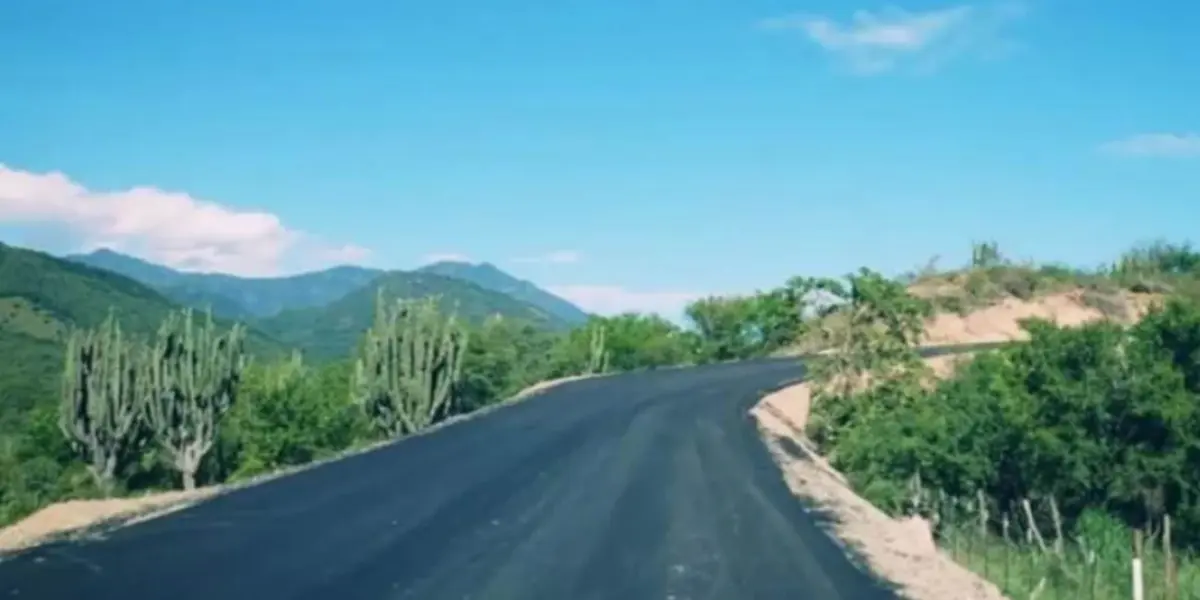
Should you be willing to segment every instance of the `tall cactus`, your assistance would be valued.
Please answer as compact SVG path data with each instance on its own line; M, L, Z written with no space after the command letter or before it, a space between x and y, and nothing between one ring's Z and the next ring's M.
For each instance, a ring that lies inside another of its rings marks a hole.
M70 335L65 356L59 426L74 451L86 461L91 475L106 494L111 493L115 476L120 468L129 461L141 442L140 411L150 389L144 361L146 350L143 344L126 339L117 320L111 315L95 330L75 331Z
M599 374L605 372L608 367L609 353L606 346L606 329L603 322L592 327L589 344L589 351L588 362L585 374Z
M433 423L449 409L461 371L463 359L466 353L467 335L452 316L445 318L438 309L436 299L399 301L388 307L380 290L377 298L375 322L365 335L353 376L351 392L354 401L362 407L374 426L386 435L394 437L420 431Z
M149 366L153 392L146 411L146 419L158 443L181 476L184 489L194 489L196 472L203 458L211 448L216 438L220 421L235 402L237 386L245 364L243 349L243 329L237 324L224 334L217 332L211 314L207 312L205 322L198 326L193 323L192 310L186 309L168 317L160 328Z
M972 243L971 268L982 269L994 267L1004 264L1004 258L1000 253L998 243L994 242L990 242Z

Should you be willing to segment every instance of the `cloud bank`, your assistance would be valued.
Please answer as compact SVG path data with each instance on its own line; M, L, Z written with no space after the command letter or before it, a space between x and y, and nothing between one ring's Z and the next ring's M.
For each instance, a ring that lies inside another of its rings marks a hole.
M0 223L65 229L82 250L107 247L181 270L221 272L246 276L267 276L365 260L371 253L361 246L330 244L310 234L286 227L277 216L267 212L238 209L194 198L183 192L171 192L152 187L138 187L117 191L91 191L59 172L33 173L0 165Z

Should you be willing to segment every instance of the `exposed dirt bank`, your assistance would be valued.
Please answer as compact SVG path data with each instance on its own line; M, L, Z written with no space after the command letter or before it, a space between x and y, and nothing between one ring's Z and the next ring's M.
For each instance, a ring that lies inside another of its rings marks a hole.
M1077 290L1026 300L1010 297L990 306L972 311L965 315L943 312L927 321L923 340L926 345L952 345L1026 340L1029 336L1020 328L1020 322L1030 317L1050 320L1062 326L1072 327L1107 318L1129 323L1138 320L1159 299L1155 296L1127 294L1099 297Z
M833 534L862 557L869 569L884 579L896 584L905 596L917 600L999 600L1005 598L996 586L976 575L941 553L934 542L929 524L921 518L894 519L854 493L843 476L818 454L803 432L810 411L811 391L807 383L800 383L766 396L752 411L771 453L783 471L784 478L793 493L809 502L817 510L830 513L833 518ZM946 371L948 366L934 366L935 370ZM938 361L947 365L946 357L939 357Z

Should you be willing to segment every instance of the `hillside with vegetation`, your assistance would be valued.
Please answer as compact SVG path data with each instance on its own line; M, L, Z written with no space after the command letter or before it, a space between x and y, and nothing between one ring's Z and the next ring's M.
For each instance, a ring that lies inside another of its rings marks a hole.
M97 327L112 313L130 333L147 334L155 331L164 318L177 306L159 293L131 279L103 270L63 260L44 253L0 244L0 357L0 433L13 430L24 413L57 395L64 348L71 329ZM260 332L249 333L248 346L252 352L264 356L279 356L283 350L276 342Z
M531 282L517 278L486 262L475 264L457 261L441 261L421 267L416 271L449 277L471 282L485 289L502 293L537 307L553 317L570 325L577 325L587 322L589 315L581 309L568 301L544 290Z
M204 310L211 309L217 315L232 319L251 320L273 317L286 311L325 307L355 292L379 287L375 280L385 276L404 278L408 273L353 266L342 266L284 277L242 277L216 273L183 272L107 249L100 249L89 253L66 256L68 260L120 274L150 286L178 304ZM573 304L542 289L530 282L515 277L488 263L471 264L463 262L443 261L421 267L414 272L441 276L471 283L484 289L502 294L540 309L554 320L577 326L587 321L588 315ZM457 291L449 288L447 295Z
M1131 539L1140 531L1152 598L1186 598L1179 592L1200 587L1200 406L1200 254L1187 245L1157 244L1141 247L1098 269L1013 263L992 244L979 244L965 268L943 271L932 268L894 279L865 268L844 278L795 277L773 289L742 296L704 298L687 307L688 328L646 314L597 317L566 331L546 327L536 319L492 318L428 299L414 302L411 287L373 289L339 314L303 317L321 323L323 337L341 337L326 362L261 360L242 365L235 354L237 332L222 325L207 329L208 344L189 344L170 336L181 316L149 340L120 342L101 315L70 349L98 348L118 366L104 376L143 378L147 372L179 373L178 357L205 348L231 353L224 374L203 394L222 389L219 403L187 396L159 378L127 397L85 397L64 388L57 392L65 422L85 413L78 403L100 403L129 416L122 430L106 425L104 448L86 442L98 426L57 426L58 411L32 413L19 438L0 450L0 480L15 482L0 492L0 520L13 521L56 499L109 496L237 481L414 433L453 416L498 404L532 383L553 378L759 357L805 349L811 375L801 431L789 435L840 474L832 479L858 502L839 525L845 527L874 510L884 519L918 515L927 520L943 555L891 548L888 559L925 561L879 569L890 576L945 583L929 566L952 558L1017 598L1117 598L1129 591ZM974 342L980 337L1016 343L974 353L969 361L938 370L921 356L919 346L939 341ZM162 413L196 414L198 407L219 407L201 415L213 425L209 440L182 440L163 424ZM394 353L426 352L430 371L404 371ZM183 442L206 448L198 464L186 465L171 458ZM859 531L856 544L888 527L881 521ZM66 361L70 381L82 376L77 362ZM962 331L938 338L953 318ZM917 598L995 597L955 593Z
M836 491L838 477L873 505L896 518L923 517L944 553L1015 598L1127 598L1131 590L1133 548L1138 547L1144 562L1146 598L1188 598L1200 585L1200 353L1200 254L1187 245L1155 244L1136 248L1111 265L1091 271L1009 264L991 244L977 246L970 267L954 272L931 272L897 281L865 271L833 285L842 300L839 317L815 332L832 352L810 359L811 379L790 400L774 400L767 421L790 411L791 427L801 427L804 435L780 434L816 451L841 475L829 478L795 461L788 468L810 481L801 491L843 520L840 526L877 571L893 573L916 598L942 598L933 582L953 579L953 573L913 562L882 539L898 528L879 520L856 532L854 500ZM954 361L923 360L916 350L942 312L976 314L1016 300L1033 305L1066 295L1093 311L1089 317L1056 322L1050 317L1021 319L1022 342ZM955 598L993 597L960 588Z
M452 312L470 323L479 324L493 316L520 321L548 330L564 330L570 325L532 305L502 293L489 290L466 281L429 273L395 271L386 273L371 281L369 285L353 292L325 306L287 311L273 317L256 321L261 328L290 346L302 350L308 358L321 360L348 356L353 350L360 336L369 326L374 318L378 294L395 298L436 298L443 312Z
M106 249L102 249L87 254L71 255L66 259L123 275L152 287L179 304L203 310L211 308L215 314L236 319L267 317L289 310L324 306L366 286L384 272L379 270L350 266L341 266L319 271L284 277L241 277L217 273L203 273L183 272Z

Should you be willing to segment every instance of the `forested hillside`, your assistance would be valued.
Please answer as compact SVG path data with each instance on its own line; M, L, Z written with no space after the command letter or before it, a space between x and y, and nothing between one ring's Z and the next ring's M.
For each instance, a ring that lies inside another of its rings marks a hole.
M117 317L129 333L148 335L155 331L164 318L177 306L159 293L131 279L103 270L60 259L44 253L0 244L0 398L0 432L11 431L18 415L39 403L52 402L57 395L65 340L73 327L91 328L99 325L110 313ZM264 357L277 357L284 352L278 343L258 331L251 331L248 340L249 351Z
M387 280L417 277L421 274L439 275L471 284L533 306L550 316L551 320L575 326L586 322L588 315L573 304L546 291L527 281L512 276L489 263L439 262L424 266L413 272L392 271L354 266L340 266L318 271L280 277L241 277L216 273L183 272L107 249L101 249L90 253L66 256L68 260L121 274L147 285L179 304L204 310L211 308L214 313L229 318L248 320L273 317L285 311L322 308L342 299L352 293L379 287L374 281L386 276ZM449 298L462 289L448 286L436 292ZM418 287L429 288L431 284L427 282Z
M464 262L442 261L421 267L418 272L430 273L468 281L486 289L502 293L537 307L559 320L571 325L578 325L587 321L589 315L573 304L540 288L531 282L513 277L490 263L473 264Z
M470 323L479 324L489 317L495 316L522 321L547 330L565 330L568 324L534 306L502 293L489 290L463 280L427 273L397 271L387 273L371 281L369 285L353 292L325 306L287 311L276 316L258 321L260 327L292 347L300 349L309 357L315 359L341 358L349 355L358 339L374 320L377 297L380 293L389 298L436 298L443 312L452 312Z
M285 277L239 277L225 274L182 272L109 250L103 249L88 254L67 256L69 260L118 273L148 285L180 304L201 309L211 308L215 313L232 318L256 318L272 316L286 310L323 306L367 285L384 272L374 269L345 266Z

